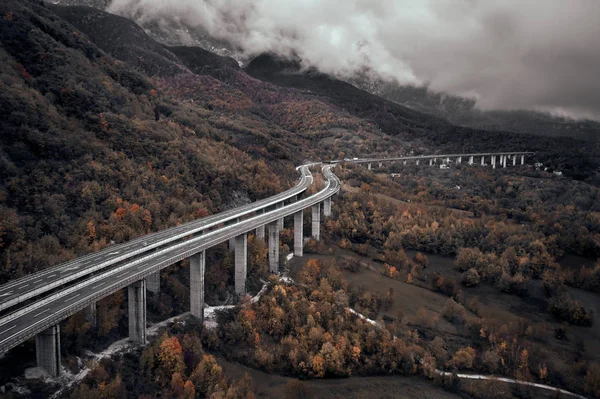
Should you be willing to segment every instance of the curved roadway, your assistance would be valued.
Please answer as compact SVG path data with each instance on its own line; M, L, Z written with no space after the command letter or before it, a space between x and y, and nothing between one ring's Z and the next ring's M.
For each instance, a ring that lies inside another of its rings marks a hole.
M79 283L75 286L52 295L0 320L0 353L4 352L95 302L170 265L229 239L317 204L337 193L340 189L339 180L331 171L331 165L322 168L327 182L325 188L311 196L288 205L250 218L191 239L130 262Z
M300 180L296 186L275 196L193 221L154 233L139 237L124 243L111 246L99 251L12 281L0 286L0 311L15 305L72 281L103 269L122 261L129 259L169 243L203 231L281 202L305 191L314 182L308 164L298 167L301 174Z
M21 308L0 318L0 354L9 349L102 298L172 264L229 239L317 204L339 192L339 180L331 171L332 165L323 166L323 174L327 181L326 187L312 196L274 210L267 209L307 189L313 180L308 164L299 167L301 178L297 186L273 197L132 240L45 270L8 283L0 288L0 311L35 297L30 303L21 304ZM456 154L344 160L331 163L345 162L357 163L436 158L501 155L525 155L531 152L500 152L496 153ZM240 217L264 209L264 213L239 221ZM233 224L213 230L209 229L235 219ZM48 292L57 287L62 289Z

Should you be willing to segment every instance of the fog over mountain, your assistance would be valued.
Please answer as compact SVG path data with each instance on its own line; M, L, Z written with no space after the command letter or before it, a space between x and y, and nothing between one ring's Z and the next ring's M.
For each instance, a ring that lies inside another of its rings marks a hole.
M384 78L397 80L401 84L428 84L432 90L475 97L482 109L532 109L548 111L556 114L600 119L600 80L597 73L600 68L600 9L594 1L584 0L559 1L515 0L489 1L470 0L448 1L398 0L387 1L353 0L342 2L331 0L303 0L285 1L263 0L114 0L109 7L110 11L142 21L178 19L187 26L199 27L213 37L230 43L246 57L267 51L283 55L296 54L303 59L306 66L315 66L324 72L346 77L365 68Z

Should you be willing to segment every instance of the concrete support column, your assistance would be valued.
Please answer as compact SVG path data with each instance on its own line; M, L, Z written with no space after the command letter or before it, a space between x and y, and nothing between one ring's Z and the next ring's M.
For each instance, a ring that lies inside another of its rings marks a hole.
M235 238L230 238L228 242L228 248L230 252L233 252L235 249Z
M294 214L294 256L301 257L303 256L303 239L304 241L303 232L303 211L299 211Z
M60 328L59 324L57 324L36 335L36 354L37 366L46 370L51 376L55 377L59 376L61 371L60 364L60 359L61 355L60 350Z
M492 167L495 169L496 167L496 155L492 155L491 158Z
M156 272L146 277L146 286L147 290L154 293L155 294L159 294L160 292L160 272Z
M503 155L503 159L502 164L503 162L503 168L506 168L507 162L507 156L505 155Z
M265 225L256 228L256 237L264 240L265 236Z
M282 230L284 227L284 219L283 217L278 220L279 230ZM282 202L280 203L278 203L276 207L278 209L283 207L284 205L284 203Z
M141 280L128 286L128 304L129 318L128 322L129 326L129 339L137 343L144 344L146 343L146 284L145 280Z
M331 197L329 197L324 200L323 213L324 216L327 217L331 216Z
M416 165L419 165L419 161L420 162L417 158L416 163Z
M481 159L481 164L482 166L485 165L485 156L482 156Z
M433 159L429 159L429 165L432 166L433 164Z
M190 257L190 310L191 314L202 321L204 315L203 311L204 307L204 285L205 263L206 251L202 251Z
M462 157L458 157L456 163L458 164L462 163Z
M525 155L521 155L521 165L524 165L525 163Z
M368 170L371 170L372 168L372 167L371 163L368 163Z
M379 168L383 167L382 166L382 162L379 162Z
M406 165L407 163L407 162L405 159L403 162L403 165Z
M91 327L96 327L97 325L97 306L96 302L94 302L88 306L86 310L86 319L90 324Z
M237 295L242 296L246 294L246 287L247 265L247 233L245 233L235 237L235 291Z
M512 156L513 166L515 166L517 162L517 160L516 162L517 156L515 155Z
M269 249L268 255L269 259L269 269L271 273L277 273L279 268L279 229L278 222L276 221L269 224L269 229L268 233L269 237L268 241Z
M450 159L448 156L446 159L446 163L449 164L450 163Z
M320 203L319 203L312 206L312 236L317 242L320 238Z
M472 165L473 165L473 156L470 156L469 159L469 164Z

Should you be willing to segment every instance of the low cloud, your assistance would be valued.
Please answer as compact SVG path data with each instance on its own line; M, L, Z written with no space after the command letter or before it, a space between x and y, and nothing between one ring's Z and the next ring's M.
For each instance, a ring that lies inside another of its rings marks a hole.
M113 0L109 11L143 20L176 19L191 27L200 27L213 37L230 43L248 57L268 50L283 55L298 54L308 65L339 76L350 76L358 71L368 69L381 78L397 80L401 84L428 84L432 90L477 97L481 109L536 109L578 117L600 118L600 8L595 0L348 0Z

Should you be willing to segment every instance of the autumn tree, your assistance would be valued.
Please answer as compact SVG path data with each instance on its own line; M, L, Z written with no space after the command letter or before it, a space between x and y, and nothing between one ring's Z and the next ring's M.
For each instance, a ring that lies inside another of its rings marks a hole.
M472 347L468 346L467 347L463 347L457 350L449 362L449 366L454 367L471 369L473 366L473 362L476 356L476 351Z
M462 284L466 286L467 287L473 287L478 285L480 281L480 276L476 269L474 268L470 268L462 274L461 280Z
M175 373L183 373L185 369L185 365L183 357L183 350L177 337L173 336L163 340L160 345L158 355L159 369L157 372L159 382L164 385L171 381L172 375Z

